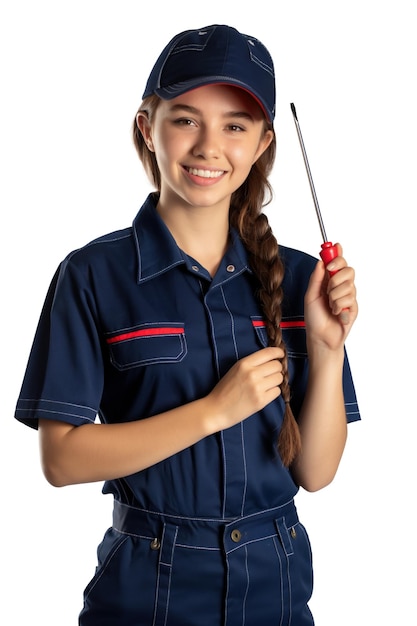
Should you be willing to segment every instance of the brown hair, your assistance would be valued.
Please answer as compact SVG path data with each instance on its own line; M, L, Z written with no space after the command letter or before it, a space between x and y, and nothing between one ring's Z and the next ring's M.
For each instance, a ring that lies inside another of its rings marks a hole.
M284 268L280 255L277 241L273 234L267 218L261 209L272 200L272 189L268 179L274 163L276 150L275 136L268 148L254 164L245 182L232 194L230 210L230 224L236 228L249 254L251 266L261 284L258 293L266 321L266 327L270 345L283 348L285 356L282 360L284 378L280 388L285 405L284 423L278 438L278 449L284 465L289 466L301 448L300 433L290 405L290 393L288 367L288 358L283 339L281 325L283 292L282 287ZM135 116L133 127L133 139L138 154L151 181L159 192L161 183L160 174L154 153L149 150L138 127ZM161 99L152 95L143 102L138 112L146 112L150 123ZM272 126L268 125L267 128L272 130Z

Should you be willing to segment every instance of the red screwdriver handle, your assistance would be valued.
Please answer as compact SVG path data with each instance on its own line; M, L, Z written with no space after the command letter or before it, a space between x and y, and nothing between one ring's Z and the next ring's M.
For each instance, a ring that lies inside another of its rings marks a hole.
M324 263L326 267L332 260L338 256L338 250L336 245L334 245L330 242L324 242L321 246L320 256ZM334 272L329 272L330 276L334 275L337 272L333 271Z
M321 246L320 256L324 263L326 267L332 260L338 256L338 250L336 245L334 245L330 242L324 242ZM329 275L332 276L338 271L329 271ZM350 310L346 308L342 310L344 311Z

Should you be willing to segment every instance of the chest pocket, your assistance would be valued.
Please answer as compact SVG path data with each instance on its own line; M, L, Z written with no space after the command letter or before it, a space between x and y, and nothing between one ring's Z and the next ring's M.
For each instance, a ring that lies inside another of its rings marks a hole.
M300 317L298 318L286 318L281 321L281 327L283 335L283 339L288 353L288 357L297 358L307 358L305 331L305 321ZM266 328L266 324L263 318L258 316L252 316L251 318L253 327L257 335L259 341L263 347L267 347L269 344Z
M288 365L290 385L295 385L294 390L297 394L300 391L303 395L307 377L307 367L308 363L306 346L305 323L303 317L295 317L293 318L284 318L281 323L283 338L286 347L288 358ZM252 325L256 333L258 340L262 347L267 347L269 344L265 322L262 317L256 316L252 316Z
M105 340L109 348L111 362L117 369L122 370L158 363L178 363L187 355L187 347L184 324L176 322L160 322L158 323L148 323L107 333Z
M284 318L281 323L283 338L286 347L288 358L288 369L291 392L291 406L295 415L298 416L304 397L307 383L308 373L308 362L306 346L305 323L303 317L295 317L291 318ZM256 316L252 316L251 321L259 342L264 347L268 346L268 340L265 322L262 317Z

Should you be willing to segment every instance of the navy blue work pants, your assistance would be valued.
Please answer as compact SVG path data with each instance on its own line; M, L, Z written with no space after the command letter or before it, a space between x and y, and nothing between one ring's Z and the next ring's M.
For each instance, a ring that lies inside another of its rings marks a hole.
M241 518L229 523L222 521L168 516L155 514L115 502L112 528L108 530L98 549L98 565L95 576L85 590L84 607L80 615L79 626L313 626L313 619L307 604L311 596L313 579L310 544L305 530L300 522L293 502L261 513Z

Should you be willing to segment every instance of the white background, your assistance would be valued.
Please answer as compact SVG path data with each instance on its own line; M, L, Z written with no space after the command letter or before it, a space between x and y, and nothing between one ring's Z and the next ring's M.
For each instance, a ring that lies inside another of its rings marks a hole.
M82 590L94 572L96 547L110 522L111 499L101 495L101 484L54 489L45 482L40 469L36 433L13 420L14 408L43 300L56 266L67 253L99 235L129 225L150 189L132 146L129 130L149 72L162 47L180 30L225 22L264 41L275 59L278 93L277 119L278 155L273 176L275 202L266 210L279 241L317 255L321 239L289 104L295 102L329 239L343 242L346 257L356 269L361 314L347 343L363 421L349 427L349 443L334 484L316 494L300 493L296 502L314 545L315 591L311 605L318 626L415 624L416 515L413 502L415 491L415 311L414 222L416 203L416 42L413 0L288 1L252 2L213 0L205 3L120 0L3 1L0 9L1 107L0 123L2 244L1 249L2 415L0 443L2 490L1 523L1 622L9 625L75 626L82 601Z

